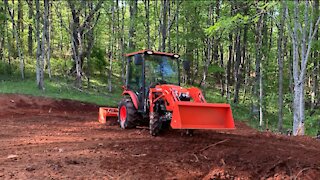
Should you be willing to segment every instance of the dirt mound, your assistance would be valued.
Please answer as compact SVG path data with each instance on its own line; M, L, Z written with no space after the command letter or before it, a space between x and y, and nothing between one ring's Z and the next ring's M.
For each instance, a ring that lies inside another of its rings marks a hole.
M117 126L107 126L97 123L98 106L69 100L58 100L20 95L0 95L0 178L5 179L13 178L18 179L114 179L247 179L288 179L292 178L311 179L316 179L320 177L320 142L309 137L291 137L273 134L268 132L258 132L241 122L236 122L237 130L227 131L216 131L200 130L196 131L193 137L182 135L182 131L176 130L170 130L157 137L151 137L148 130L144 128L122 130Z
M95 112L98 107L97 105L80 102L76 101L68 100L60 99L62 100L56 100L48 98L42 97L36 97L24 95L5 94L1 94L3 95L0 95L0 102L1 106L0 109L0 113L2 113L2 115L11 113L15 113L20 114L27 111L36 112L38 111L40 113L44 111L49 111L47 112L53 113L54 111L58 112L58 113L62 111L65 112L72 112L76 113L83 112L91 112L89 113Z

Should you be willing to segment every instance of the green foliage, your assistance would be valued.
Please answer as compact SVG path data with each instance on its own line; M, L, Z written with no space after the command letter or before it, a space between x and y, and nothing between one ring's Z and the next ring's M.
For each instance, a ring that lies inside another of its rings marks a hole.
M205 30L206 34L210 36L220 35L224 33L228 33L228 32L232 31L238 27L248 23L249 19L249 16L245 16L239 13L238 13L234 16L229 17L227 16L223 17L218 20L220 21L215 22L215 24L206 29Z
M1 22L7 18L5 13L2 8L0 3L0 22ZM3 26L1 26L1 29ZM0 2L1 3L1 2Z
M215 75L224 73L224 68L223 68L216 64L211 64L210 66L209 64L208 71L209 74L214 74Z
M104 49L103 49L100 47L94 47L91 54L91 61L94 63L93 70L96 70L100 72L100 74L104 73L105 71L105 67L106 69L107 63L105 57L105 53Z
M11 71L14 69L16 69L16 67L13 67L9 65L9 64L2 61L0 61L0 75L10 75L14 72Z
M310 117L310 113L315 113L312 111L307 111L306 113L307 117L306 115L305 125L306 129L306 134L309 135L315 136L318 132L319 130L320 132L320 113L318 112L317 112L311 116Z

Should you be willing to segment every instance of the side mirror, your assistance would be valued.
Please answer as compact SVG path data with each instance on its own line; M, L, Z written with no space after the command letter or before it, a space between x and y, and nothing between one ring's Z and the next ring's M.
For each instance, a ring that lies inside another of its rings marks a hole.
M190 69L190 61L189 60L185 60L182 62L183 68L185 71L189 71Z
M134 55L134 64L137 65L142 65L143 61L142 55L141 54L138 54Z

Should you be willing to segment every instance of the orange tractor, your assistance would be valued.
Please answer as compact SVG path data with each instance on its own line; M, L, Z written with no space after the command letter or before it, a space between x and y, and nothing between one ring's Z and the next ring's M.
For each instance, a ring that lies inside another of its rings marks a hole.
M122 94L123 98L120 102L118 108L101 107L99 110L99 121L105 124L108 118L117 117L121 128L127 129L145 125L149 127L151 135L156 136L163 130L170 127L173 129L186 129L188 133L192 133L194 129L234 129L235 127L231 109L229 104L217 104L207 103L202 93L199 89L194 87L188 88L184 88L180 86L180 78L179 55L171 53L157 52L150 50L142 50L140 51L126 54L127 59L126 76L126 83Z

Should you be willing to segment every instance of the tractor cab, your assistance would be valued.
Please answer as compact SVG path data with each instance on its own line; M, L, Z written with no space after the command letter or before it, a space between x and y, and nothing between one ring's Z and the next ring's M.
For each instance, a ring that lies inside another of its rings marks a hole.
M194 87L186 88L180 86L179 55L171 53L159 52L148 50L143 50L124 55L127 57L126 78L126 83L122 94L124 98L118 103L118 108L100 107L99 112L99 122L106 123L106 117L118 117L118 122L121 128L125 129L132 128L143 125L149 126L150 134L154 136L158 135L161 131L170 127L173 129L185 129L189 132L193 132L193 129L233 129L235 128L230 105L228 104L207 103L200 89ZM190 70L188 63L182 64L185 70Z
M138 98L139 104L138 111L144 111L148 109L145 106L144 100L148 98L147 95L149 93L149 89L153 88L157 85L165 84L180 85L179 57L179 55L171 53L156 52L149 50L144 50L132 53L126 55L127 59L127 64L126 87L127 89L134 92Z

